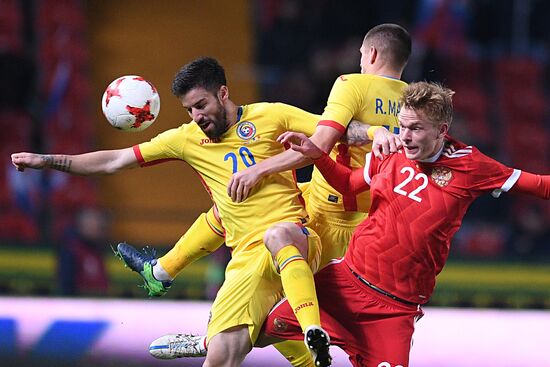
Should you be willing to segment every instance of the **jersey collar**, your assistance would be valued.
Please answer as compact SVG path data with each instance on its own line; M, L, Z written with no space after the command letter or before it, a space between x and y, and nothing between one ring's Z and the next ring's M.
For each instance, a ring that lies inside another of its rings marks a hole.
M236 123L239 123L242 117L243 111L243 106L239 106L237 112Z
M445 145L445 140L441 147L436 154L429 158L422 160L420 160L420 162L427 163L432 163L436 161L441 155L444 149Z

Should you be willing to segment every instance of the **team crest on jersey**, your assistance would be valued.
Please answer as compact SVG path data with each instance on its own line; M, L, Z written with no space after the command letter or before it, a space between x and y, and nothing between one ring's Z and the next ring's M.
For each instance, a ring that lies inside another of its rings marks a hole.
M237 134L241 139L246 140L250 140L254 138L256 134L256 128L254 124L248 121L243 121L238 124L236 131L237 129Z
M436 167L432 169L431 177L435 183L441 187L446 187L449 183L451 180L453 176L452 171L447 167Z
M285 331L286 331L288 327L287 323L283 320L279 318L275 318L273 322L273 324L275 331L280 331L278 332Z

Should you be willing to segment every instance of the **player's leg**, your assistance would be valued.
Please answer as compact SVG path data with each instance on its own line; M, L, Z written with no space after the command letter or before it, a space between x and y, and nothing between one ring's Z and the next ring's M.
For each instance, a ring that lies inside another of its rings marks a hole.
M213 336L209 342L207 355L203 367L239 367L252 347L249 335L248 326L246 325L240 325L224 331Z
M378 366L378 364L367 363L372 346L367 341L365 323L370 321L371 317L368 312L369 306L365 300L365 294L361 286L348 276L352 275L348 267L339 260L332 262L315 275L315 282L318 292L318 297L321 308L321 319L323 326L331 335L331 344L339 346L350 356L350 361L354 367ZM301 339L301 328L288 301L285 299L274 307L265 322L263 331L269 338L261 337L258 341L284 339L297 340ZM358 319L357 315L365 315ZM378 336L373 332L373 338Z
M355 358L360 357L365 366L399 366L408 367L410 351L415 322L422 315L422 311L418 307L407 305L403 305L383 295L372 293L371 299L376 299L371 306L367 306L361 315L368 316L370 322L363 324L364 335L362 340L369 348L357 352Z
M289 302L292 307L305 335L304 341L314 355L315 365L320 366L328 366L332 362L329 353L329 347L330 339L328 335L320 326L319 309L312 272L317 270L319 265L321 246L318 236L313 232L302 226L295 223L283 223L275 224L267 230L264 236L264 243L271 253L279 271L283 288Z
M250 343L255 342L259 334L264 321L274 304L278 302L283 296L280 278L276 272L271 255L260 240L243 247L247 250L235 251L227 266L225 280L216 297L211 309L211 315L208 325L208 331L205 346L204 338L190 335L167 334L157 339L150 345L150 353L155 357L161 359L168 359L197 356L204 356L210 341L216 335L234 327L244 324L248 325Z
M161 296L165 294L170 286L172 281L183 268L200 258L211 253L221 246L224 242L223 229L212 208L206 213L201 214L189 229L178 241L172 249L162 257L157 260L155 250L149 251L145 250L139 251L129 244L123 243L119 244L117 248L117 253L130 269L139 273L142 277L144 281L144 285L150 296Z
M308 261L310 240L309 242L310 232L305 227L292 223L283 222L275 224L267 230L264 236L264 243L272 255L281 277L282 285L290 304L295 310L297 318L304 329L311 325L320 325L319 310L313 277L313 272ZM317 264L313 264L314 270L317 270Z
M236 250L226 269L226 278L215 299L211 309L211 317L208 324L207 339L208 355L211 351L212 343L218 335L239 326L247 325L249 345L252 346L256 341L261 330L263 323L274 304L280 300L283 294L280 279L275 270L271 255L260 240L250 243L241 250Z
M196 260L213 252L221 246L225 241L224 234L224 230L215 212L214 206L206 213L202 213L187 231L177 242L172 249L163 256L159 258L159 264L171 279L175 278L181 270Z
M295 367L312 367L316 365L309 350L306 346L302 340L286 340L272 345L290 362L290 364Z
M339 346L349 355L351 363L355 366L408 366L410 348L415 320L423 314L418 306L405 304L377 292L359 280L351 271L346 262L341 260L332 262L314 277L319 291L318 298L321 305L321 319L326 330L331 334L333 344Z
M154 357L158 359L165 359L188 358L205 357L207 353L206 340L206 336L186 334L166 334L156 339L150 344L149 353ZM300 340L284 340L284 341L268 339L264 336L257 346L273 345L294 367L311 367L315 366L313 359L309 350L302 341L301 330L298 325L298 331L300 336Z
M319 236L323 245L320 264L320 268L324 267L328 262L331 259L343 256L350 238L358 222L364 218L362 214L359 221L355 220L349 221L338 218L328 215L326 216L319 213L309 206L310 198L310 181L303 183L299 183L298 186L306 203L306 207L311 219L308 223L308 227L312 228ZM301 341L289 340L272 344L294 367L307 367L315 365L308 349L300 339Z

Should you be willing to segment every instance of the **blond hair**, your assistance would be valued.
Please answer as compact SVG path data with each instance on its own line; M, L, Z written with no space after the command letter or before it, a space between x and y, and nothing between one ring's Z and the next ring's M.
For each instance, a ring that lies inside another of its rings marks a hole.
M418 113L422 113L425 118L438 125L446 123L450 126L453 114L452 97L455 92L448 88L446 88L439 84L434 82L426 82L415 82L408 85L404 90L400 100L401 108L405 107L413 109Z

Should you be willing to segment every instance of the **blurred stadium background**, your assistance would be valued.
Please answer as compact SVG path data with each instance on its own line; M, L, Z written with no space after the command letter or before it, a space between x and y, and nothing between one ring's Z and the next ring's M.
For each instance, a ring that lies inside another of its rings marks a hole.
M189 120L170 90L172 77L183 64L201 55L217 57L226 68L232 100L244 104L261 100L286 102L320 114L334 80L340 74L359 71L359 45L366 31L377 23L394 22L405 26L413 37L413 54L403 79L440 81L455 90L455 120L450 132L508 165L539 173L550 172L550 119L549 110L550 2L543 0L423 0L398 1L306 0L162 1L0 0L0 305L0 340L0 358L10 358L10 366L26 363L13 356L13 347L21 353L28 347L17 347L19 318L6 311L16 300L32 298L39 314L42 303L55 297L103 303L123 298L133 303L145 299L145 291L137 286L139 279L113 258L110 247L123 240L138 246L151 245L163 254L211 203L191 168L177 162L100 178L71 177L54 171L18 173L11 165L10 153L20 151L78 153L90 150L128 147L151 138L160 132ZM457 309L513 309L518 316L532 309L547 317L550 309L550 204L509 194L497 199L486 196L473 205L453 243L449 264L439 277L437 289L429 306ZM162 100L160 118L146 131L136 134L122 133L109 126L101 113L100 101L104 88L118 75L139 74L157 85ZM201 301L207 305L221 281L228 254L224 249L184 270L164 300L144 301L149 307L148 316L171 301L179 301L183 323L186 319L186 301ZM146 342L164 331L143 331ZM97 363L78 356L79 365ZM300 179L307 180L308 170L301 170Z

